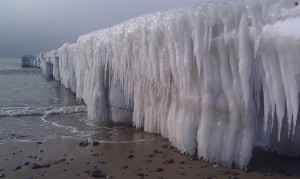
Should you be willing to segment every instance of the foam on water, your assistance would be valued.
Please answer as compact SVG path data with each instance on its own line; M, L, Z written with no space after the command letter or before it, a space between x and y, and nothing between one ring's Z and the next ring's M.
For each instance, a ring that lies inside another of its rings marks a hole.
M85 105L81 105L79 106L66 106L46 107L0 107L0 117L5 117L24 116L28 116L45 115L62 114L77 113L82 112L86 112L86 107Z

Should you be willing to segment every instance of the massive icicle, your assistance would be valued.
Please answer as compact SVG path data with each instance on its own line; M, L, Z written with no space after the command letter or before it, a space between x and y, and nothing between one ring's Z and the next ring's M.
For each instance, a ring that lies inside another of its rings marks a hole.
M46 75L52 75L64 85L76 92L77 98L83 98L88 107L88 112L90 120L112 120L116 122L131 122L137 127L143 127L145 131L156 133L168 138L181 151L193 154L197 147L198 155L210 161L228 165L234 164L242 168L247 165L251 157L252 150L255 145L268 146L277 151L296 156L300 154L300 124L298 114L299 102L298 97L300 85L300 10L294 0L253 0L245 1L239 0L216 1L209 0L201 3L198 7L180 9L162 13L158 12L133 19L116 26L81 36L75 44L65 44L56 51L38 55L38 61ZM117 109L126 111L115 116Z

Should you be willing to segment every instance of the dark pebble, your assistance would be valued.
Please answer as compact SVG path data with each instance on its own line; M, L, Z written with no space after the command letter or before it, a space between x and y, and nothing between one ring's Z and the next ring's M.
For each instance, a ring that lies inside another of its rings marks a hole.
M79 146L85 147L88 146L88 141L86 139L85 141L81 141L79 144Z
M42 144L44 142L38 141L40 142L36 142L36 144Z
M148 155L149 158L155 157L155 155L153 154Z
M72 158L69 160L73 161L75 159Z
M22 164L25 166L29 165L30 163L27 161L26 161Z
M17 153L14 152L14 153L11 154L14 155L19 154Z
M87 162L86 161L85 165L89 165L91 163Z
M212 176L207 176L206 179L212 179Z
M166 144L162 144L161 147L163 148L167 148L171 145Z
M230 179L238 179L238 177L236 176L231 176Z
M144 173L140 172L139 172L135 175L142 177L146 176L145 175Z
M4 174L0 174L0 178L6 177L6 175Z
M31 169L38 169L42 168L42 165L34 163L33 165L32 163Z
M134 155L129 155L128 158L134 158Z
M42 167L45 168L49 168L50 166L50 164L43 164Z
M101 178L103 178L107 176L103 173L102 172L102 171L98 169L93 169L95 170L90 171L89 175L90 173L90 177Z
M128 169L130 167L126 165L121 168L125 169Z
M167 164L173 164L174 162L174 160L173 159L170 159L166 160L162 163Z
M180 164L185 164L185 162L183 161L181 161Z
M57 162L63 162L67 160L64 158L61 159Z
M174 149L174 147L172 146L168 146L168 149Z
M99 145L99 142L94 140L92 143L93 146L95 146Z
M44 152L44 150L40 149L39 151L40 153Z
M12 170L15 171L16 171L22 168L22 166L17 166L17 167Z
M161 172L165 170L162 168L158 168L154 171L159 172Z

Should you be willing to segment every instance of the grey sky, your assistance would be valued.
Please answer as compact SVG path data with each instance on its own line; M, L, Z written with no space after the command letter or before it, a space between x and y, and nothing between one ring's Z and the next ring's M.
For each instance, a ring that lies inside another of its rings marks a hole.
M117 24L126 20L143 14L162 10L166 10L174 8L195 5L198 0L0 0L0 57L18 57L24 54L35 54L42 51L46 52L59 47L66 42L75 42L80 35Z

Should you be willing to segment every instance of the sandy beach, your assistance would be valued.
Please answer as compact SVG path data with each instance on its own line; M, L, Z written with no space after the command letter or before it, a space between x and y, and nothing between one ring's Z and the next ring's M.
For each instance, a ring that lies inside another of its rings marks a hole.
M177 152L175 148L171 147L166 139L154 135L152 139L139 142L123 143L108 143L88 141L88 143L84 143L85 141L73 139L52 139L45 142L34 141L30 142L11 142L0 146L0 175L4 178L45 178L49 179L58 178L90 178L92 174L96 177L109 178L152 178L156 179L161 178L229 178L233 179L240 178L300 178L300 159L289 158L269 152L264 152L258 149L254 150L253 157L250 163L248 171L237 169L226 168L184 155ZM13 134L11 138L17 137Z

